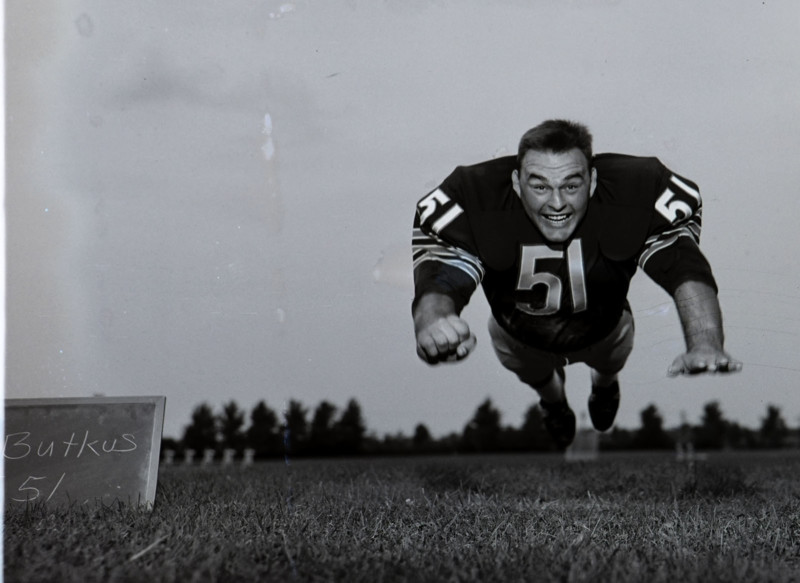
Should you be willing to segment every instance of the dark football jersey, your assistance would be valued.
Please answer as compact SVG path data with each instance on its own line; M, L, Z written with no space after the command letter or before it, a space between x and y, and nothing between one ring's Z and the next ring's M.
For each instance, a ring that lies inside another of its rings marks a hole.
M459 314L477 287L481 284L495 319L514 337L530 345L555 352L566 352L586 347L611 333L626 306L630 281L638 266L671 294L680 283L689 279L707 282L716 289L709 265L698 246L701 222L701 198L696 184L669 171L658 159L604 153L593 158L598 180L585 215L568 242L548 243L528 217L511 183L512 172L517 166L516 157L510 156L456 169L440 186L418 201L413 236L415 299L432 290L454 298Z

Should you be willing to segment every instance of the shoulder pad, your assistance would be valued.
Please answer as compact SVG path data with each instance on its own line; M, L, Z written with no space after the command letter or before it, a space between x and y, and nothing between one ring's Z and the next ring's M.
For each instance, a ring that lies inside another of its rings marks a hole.
M651 157L647 158L615 154L600 154L593 159L598 176L596 191L590 203L590 212L593 216L592 220L602 252L607 257L614 260L625 260L636 256L646 241L650 228L653 210L654 196L657 192L666 170L657 158Z
M642 248L648 236L651 214L649 210L630 206L610 204L598 205L591 210L593 217L592 222L597 233L597 239L603 255L615 261L622 261L636 257Z

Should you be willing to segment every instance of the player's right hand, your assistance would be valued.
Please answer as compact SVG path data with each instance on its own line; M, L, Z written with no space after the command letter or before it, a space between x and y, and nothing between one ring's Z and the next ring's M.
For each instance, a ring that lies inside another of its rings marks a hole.
M461 360L467 357L476 344L476 336L472 334L466 321L456 315L449 315L435 320L417 332L416 336L417 344L417 354L421 359L430 364L436 364L442 362L451 362Z

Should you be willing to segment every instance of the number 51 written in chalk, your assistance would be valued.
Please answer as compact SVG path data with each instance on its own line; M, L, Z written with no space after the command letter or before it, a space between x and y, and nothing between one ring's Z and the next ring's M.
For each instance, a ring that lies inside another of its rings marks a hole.
M32 491L34 495L28 495L24 498L16 498L12 497L11 500L18 502L29 502L38 499L41 493L40 489L31 484L36 483L42 486L45 484L34 481L48 480L47 476L28 476L18 489L19 492L25 492ZM49 501L55 493L66 475L67 474L63 472L50 492L45 501Z

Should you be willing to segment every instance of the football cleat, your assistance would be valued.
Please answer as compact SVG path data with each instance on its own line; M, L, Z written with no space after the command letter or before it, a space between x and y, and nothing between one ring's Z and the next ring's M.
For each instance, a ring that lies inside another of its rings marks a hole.
M545 427L559 448L565 448L571 444L574 439L576 432L576 418L574 413L569 406L566 400L556 403L546 403L540 400L539 405Z
M588 400L588 407L590 415L594 428L600 431L605 431L612 426L618 410L620 399L620 393L618 381L614 381L609 387L602 388L594 386Z

